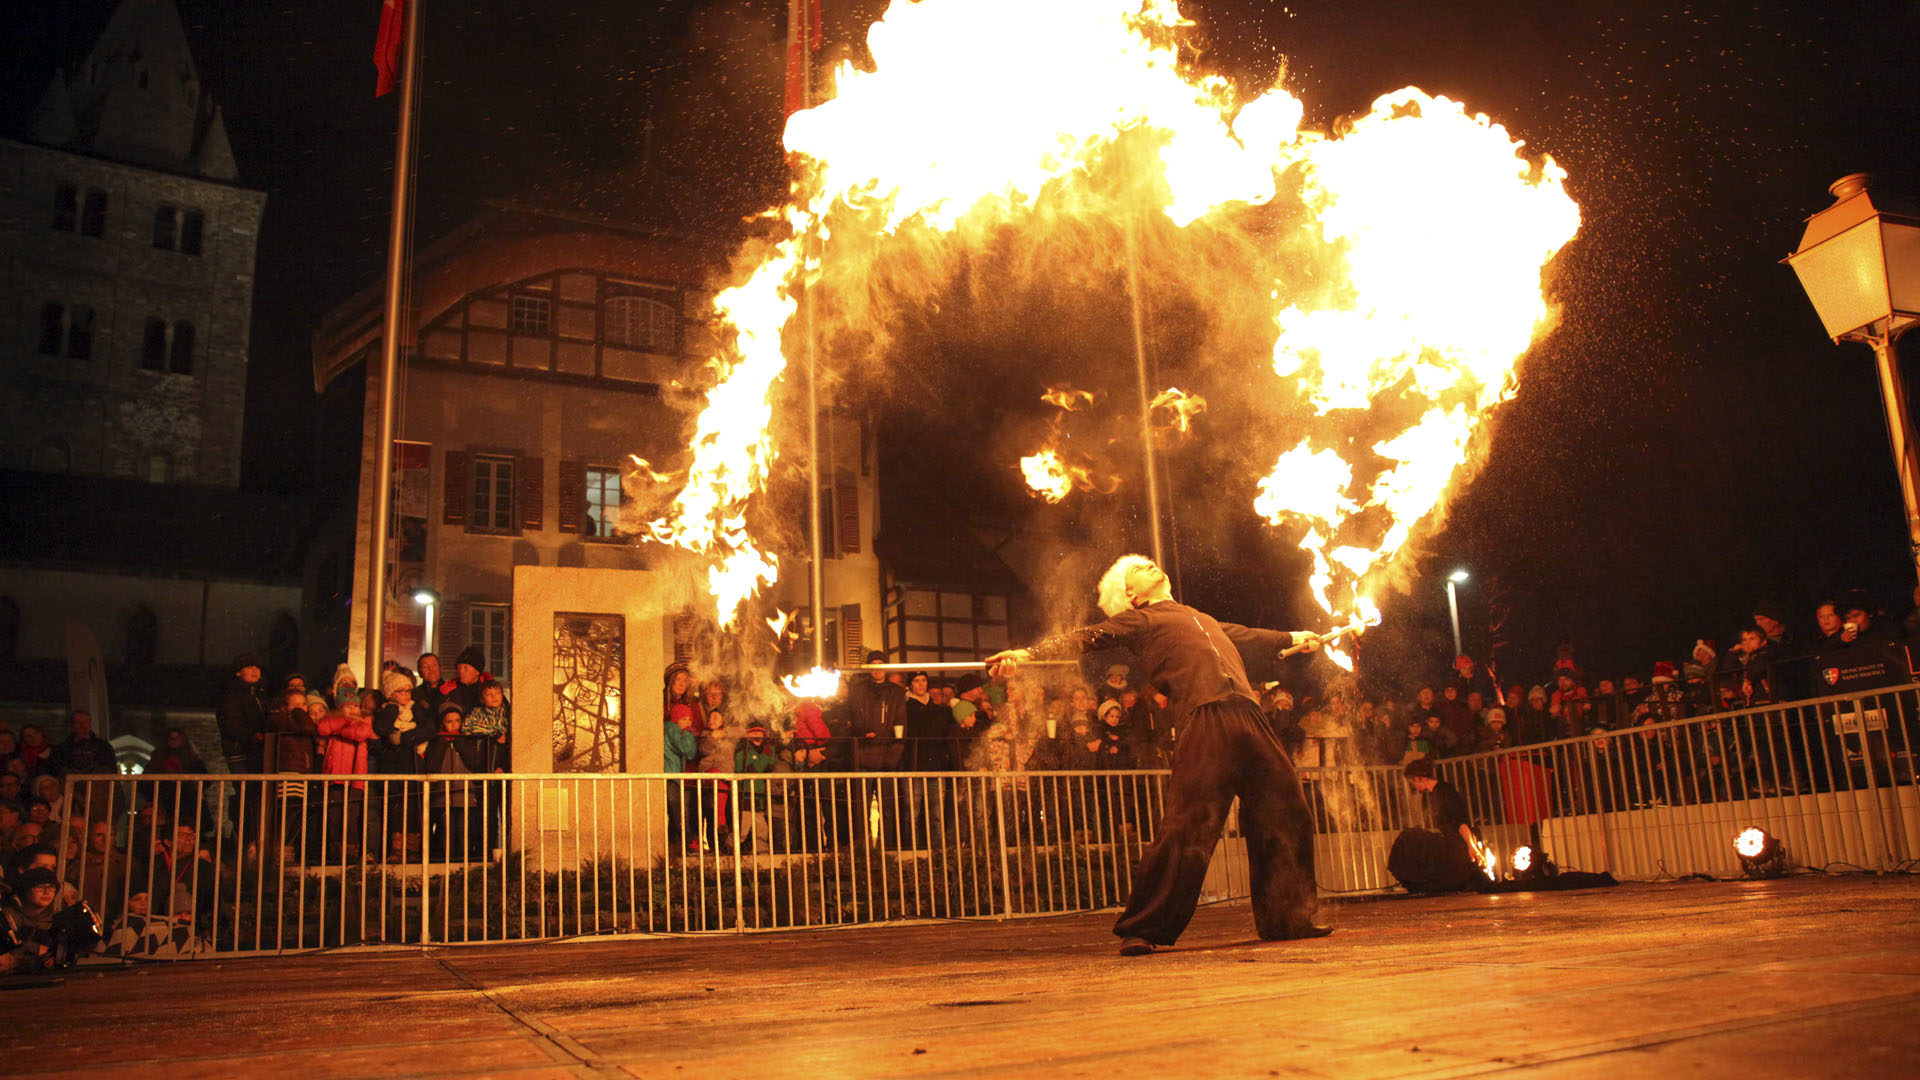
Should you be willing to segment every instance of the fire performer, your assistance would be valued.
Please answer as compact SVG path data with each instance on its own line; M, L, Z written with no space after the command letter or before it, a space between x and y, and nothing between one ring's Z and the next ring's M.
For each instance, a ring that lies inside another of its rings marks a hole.
M1173 599L1167 576L1154 562L1138 554L1118 559L1098 583L1098 603L1108 620L987 658L996 671L1038 659L1065 657L1121 646L1138 657L1148 682L1169 697L1177 744L1158 838L1142 855L1126 910L1113 927L1123 956L1143 955L1174 943L1190 922L1231 802L1238 795L1249 855L1256 929L1263 940L1320 937L1330 932L1311 921L1317 905L1312 824L1300 783L1248 680L1248 662L1264 680L1287 647L1317 648L1322 638L1310 632L1280 632L1222 623Z

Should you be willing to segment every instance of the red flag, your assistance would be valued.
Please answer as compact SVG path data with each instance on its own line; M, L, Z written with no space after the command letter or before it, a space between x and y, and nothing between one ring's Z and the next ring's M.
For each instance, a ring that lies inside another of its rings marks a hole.
M785 111L788 116L811 105L811 58L822 46L821 0L789 0L789 16L785 92Z
M383 96L394 90L400 67L405 35L406 0L384 0L374 54L374 60L377 70L376 97Z

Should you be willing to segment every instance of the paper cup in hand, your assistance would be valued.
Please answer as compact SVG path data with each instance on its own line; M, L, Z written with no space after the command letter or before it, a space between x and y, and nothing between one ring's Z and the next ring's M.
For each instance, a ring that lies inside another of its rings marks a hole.
M904 724L897 724L893 726L894 737L897 739L904 739Z
M1057 738L1058 723L1057 719L1049 718L1046 723L1047 734L1049 738Z

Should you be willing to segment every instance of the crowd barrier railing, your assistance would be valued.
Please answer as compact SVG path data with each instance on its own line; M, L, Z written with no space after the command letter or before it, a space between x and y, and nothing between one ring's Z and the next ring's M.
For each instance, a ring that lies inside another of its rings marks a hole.
M1125 903L1140 854L1153 841L1165 806L1166 770L1061 772L371 775L69 776L59 866L68 899L84 899L104 921L110 958L172 958L364 947L547 940L580 936L759 931L953 919L1004 918L1111 909ZM1437 770L1465 795L1485 840L1504 859L1525 843L1565 866L1635 878L1740 872L1731 838L1753 824L1780 838L1792 863L1894 871L1920 858L1913 747L1914 686L1682 720L1444 760ZM1389 890L1387 854L1401 829L1427 825L1425 805L1396 766L1338 765L1300 770L1314 825L1318 883L1326 896ZM1205 901L1248 896L1246 845L1232 814L1202 890Z
M1525 845L1549 853L1561 867L1606 871L1632 879L1741 873L1733 837L1751 825L1779 839L1791 864L1809 868L1903 869L1920 856L1920 803L1916 802L1914 742L1916 687L1904 686L1676 720L1649 722L1596 734L1441 760L1436 771L1462 792L1485 839L1499 852Z

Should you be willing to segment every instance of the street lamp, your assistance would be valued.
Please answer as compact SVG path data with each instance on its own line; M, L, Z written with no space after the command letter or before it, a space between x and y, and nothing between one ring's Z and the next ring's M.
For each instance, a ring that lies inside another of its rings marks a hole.
M1920 576L1920 459L1916 453L1905 389L1896 361L1894 341L1920 320L1920 213L1909 200L1874 192L1872 176L1854 173L1835 182L1829 189L1837 202L1809 218L1799 247L1784 260L1794 271L1832 340L1869 343L1876 354L1892 449L1908 516L1910 555Z
M439 595L434 589L422 588L414 592L412 598L414 602L424 608L424 620L422 646L423 652L435 651L435 627Z
M1470 574L1464 569L1456 569L1449 574L1446 585L1454 647L1455 658L1464 654L1460 629L1456 590L1457 585L1468 580Z

